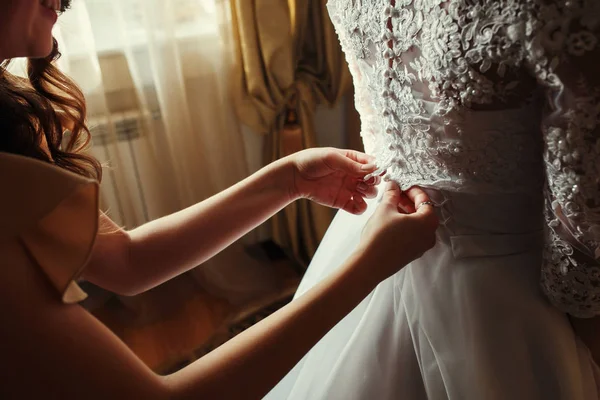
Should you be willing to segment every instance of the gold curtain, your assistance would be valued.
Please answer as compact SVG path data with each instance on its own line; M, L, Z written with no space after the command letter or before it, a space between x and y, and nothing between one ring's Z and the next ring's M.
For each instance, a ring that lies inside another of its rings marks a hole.
M235 36L237 43L238 70L234 82L234 98L240 120L256 132L267 136L265 148L265 164L302 149L316 146L314 115L317 104L334 105L344 94L350 83L349 74L336 34L327 14L324 0L231 0ZM306 265L314 253L331 220L331 211L308 201L298 201L273 218L272 224L274 241L292 251L297 260Z

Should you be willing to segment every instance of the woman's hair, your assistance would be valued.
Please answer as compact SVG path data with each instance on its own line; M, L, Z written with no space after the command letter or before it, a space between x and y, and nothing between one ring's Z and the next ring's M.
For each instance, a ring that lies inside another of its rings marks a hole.
M57 40L53 40L53 51L48 57L41 59L32 59L28 60L27 79L10 74L7 69L10 60L0 63L0 151L17 154L48 162L83 176L100 180L102 172L100 163L94 158L82 153L89 143L91 136L85 122L86 110L84 95L75 83L58 70L52 63L60 57ZM49 154L42 145L42 134L45 138L49 149ZM62 134L67 127L70 131L70 136L65 140Z

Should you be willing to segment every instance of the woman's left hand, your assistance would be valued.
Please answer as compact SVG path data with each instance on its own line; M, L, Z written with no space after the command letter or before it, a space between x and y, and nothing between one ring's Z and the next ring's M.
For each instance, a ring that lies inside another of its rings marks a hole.
M351 150L344 150L332 148L315 148L301 151L289 156L292 164L293 177L291 190L295 198L306 198L326 206L342 209L353 214L361 214L368 208L364 198L373 198L377 196L377 186L382 179L378 176L364 181L365 176L377 170L374 162L374 158L363 153Z

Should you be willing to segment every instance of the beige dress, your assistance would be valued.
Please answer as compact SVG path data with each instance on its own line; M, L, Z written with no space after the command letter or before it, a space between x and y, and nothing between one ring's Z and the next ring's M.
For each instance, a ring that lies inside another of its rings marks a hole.
M75 303L85 299L86 295L76 282L91 255L98 228L98 183L65 170L31 158L0 152L0 233L0 254L5 264L17 268L26 258L45 275L64 303ZM29 256L23 258L23 251Z

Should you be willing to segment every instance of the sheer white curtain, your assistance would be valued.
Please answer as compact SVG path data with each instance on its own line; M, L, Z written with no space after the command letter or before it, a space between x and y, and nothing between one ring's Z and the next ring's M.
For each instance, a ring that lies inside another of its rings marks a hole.
M260 159L261 145L252 144L253 137L241 133L228 97L228 79L234 58L228 2L220 0L81 0L73 2L73 8L61 16L54 32L63 54L58 66L73 77L83 90L88 103L88 118L93 138L92 153L106 165L101 191L101 205L116 222L130 228L193 204L231 185L249 174L248 159ZM207 288L237 303L272 288L274 283L267 268L249 259L239 247L234 247L215 261L195 271L194 275Z
M73 8L59 19L56 32L63 54L60 66L73 77L82 88L88 101L88 116L94 139L92 153L108 165L102 188L102 201L112 217L124 226L131 227L197 202L247 175L247 166L243 140L233 116L227 94L227 80L232 60L230 56L229 15L225 2L210 0L82 0L73 2Z

